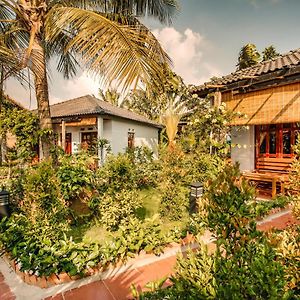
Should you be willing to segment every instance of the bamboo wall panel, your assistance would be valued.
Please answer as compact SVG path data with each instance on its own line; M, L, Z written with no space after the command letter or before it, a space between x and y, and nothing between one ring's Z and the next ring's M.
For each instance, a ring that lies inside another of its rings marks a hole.
M93 118L84 118L79 121L72 122L68 122L67 121L66 126L83 126L96 125L97 123L97 118L95 117L91 117Z
M257 91L233 95L231 91L222 94L222 102L226 103L228 109L234 110L236 112L241 112L247 116L237 118L233 121L233 125L247 125L270 124L282 123L299 122L300 120L300 83L294 83L289 85L279 86Z

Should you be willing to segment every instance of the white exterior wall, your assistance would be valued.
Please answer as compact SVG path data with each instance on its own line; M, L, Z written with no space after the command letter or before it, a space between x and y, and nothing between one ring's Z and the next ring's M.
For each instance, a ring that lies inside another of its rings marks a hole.
M124 152L128 145L128 132L133 130L135 134L134 145L137 146L146 146L150 148L154 153L157 157L158 147L158 128L153 127L146 124L139 123L129 120L116 119L112 119L111 143L112 153L116 154L120 152Z
M159 129L148 125L140 123L125 119L111 117L111 119L103 119L103 123L102 138L109 140L112 154L122 153L125 151L128 145L128 134L129 130L135 132L134 146L146 146L150 148L154 153L157 157L158 151L158 133ZM74 127L66 125L66 133L72 133L72 153L76 153L80 150L81 138L81 132L94 132L98 130L95 126L72 126ZM61 135L61 127L56 125L55 131ZM87 129L92 127L95 127L92 131ZM83 127L85 129L82 131Z
M233 127L231 134L231 144L232 142L231 157L233 162L239 162L241 171L251 171L255 169L255 131L254 126L248 126L247 128L239 127Z
M112 140L112 120L110 120L104 119L103 122L103 138L107 139L111 144Z

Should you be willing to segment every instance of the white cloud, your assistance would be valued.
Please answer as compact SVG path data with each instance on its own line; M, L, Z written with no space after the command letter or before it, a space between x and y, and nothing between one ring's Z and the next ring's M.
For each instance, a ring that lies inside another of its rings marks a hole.
M99 81L97 78L90 76L87 72L83 72L81 75L70 80L51 80L50 91L50 104L51 104L78 97L88 94L93 94L97 96L100 85Z
M50 104L57 103L66 100L82 96L88 94L94 94L97 96L100 85L99 80L91 76L85 71L78 76L73 79L69 80L64 80L60 74L55 73L55 75L50 76L50 79L48 80ZM27 87L22 87L15 79L11 79L7 81L5 88L6 93L21 103L26 107L31 109L36 108L36 104L35 91L33 86L31 90ZM34 84L32 79L31 85Z
M262 0L264 1L260 0L249 0L250 4L254 6L254 7L258 9L259 7L260 9L260 5L264 3L271 4L271 5L275 5L281 2L283 0Z
M207 80L211 77L220 75L220 71L212 64L206 61L205 58L204 52L207 42L202 35L188 28L182 33L171 27L167 27L160 30L154 30L153 33L161 43L164 49L169 55L173 61L174 67L174 71L182 77L187 84L199 84Z

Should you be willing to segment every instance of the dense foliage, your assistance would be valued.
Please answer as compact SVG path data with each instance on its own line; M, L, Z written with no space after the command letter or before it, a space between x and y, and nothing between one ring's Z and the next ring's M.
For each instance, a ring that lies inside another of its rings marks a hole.
M4 104L1 110L0 117L0 134L2 138L10 134L14 135L16 138L16 144L14 148L9 150L7 154L6 161L10 162L16 160L20 161L22 163L30 161L37 154L35 150L36 145L38 145L39 138L42 134L42 130L39 130L38 119L36 115L31 112L19 108L9 104L7 100Z
M256 211L251 204L254 199L253 191L240 177L237 168L226 167L217 179L213 181L203 200L205 213L200 214L207 227L214 235L216 239L215 244L216 250L212 252L200 243L200 248L195 252L189 252L186 258L181 257L178 261L175 274L171 278L172 286L165 289L161 288L162 284L154 291L139 295L134 289L134 296L140 299L292 299L293 292L285 290L286 283L291 286L290 277L286 277L285 268L282 264L280 256L264 234L256 229L255 217L257 216ZM291 257L291 251L285 250ZM297 261L294 256L292 260ZM296 269L292 270L297 273Z

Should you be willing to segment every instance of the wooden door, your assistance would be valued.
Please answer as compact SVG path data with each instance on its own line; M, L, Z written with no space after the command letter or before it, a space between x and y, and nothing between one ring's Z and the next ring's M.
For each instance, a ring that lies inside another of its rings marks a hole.
M70 133L66 133L65 144L65 153L68 154L72 154L72 134Z

